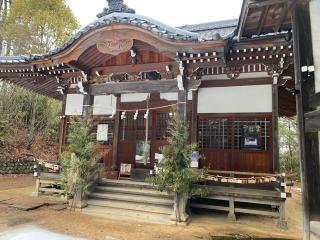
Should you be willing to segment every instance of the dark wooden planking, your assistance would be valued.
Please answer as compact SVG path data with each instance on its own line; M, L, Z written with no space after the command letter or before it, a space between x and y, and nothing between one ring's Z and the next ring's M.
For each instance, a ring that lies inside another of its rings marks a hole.
M234 167L233 171L253 172L264 173L273 173L272 151L260 151L252 150L254 151L246 150L234 150L234 157L233 161L234 163Z
M205 149L200 149L200 154L204 157L200 159L200 167L202 168L206 168L210 170L215 170L228 171L233 170L231 166L232 159L231 150L225 150Z
M120 82L116 83L116 82L100 84L95 84L91 85L89 91L91 95L117 94L126 93L144 93L165 92L163 93L170 92L178 92L177 81L175 80L156 80L152 81L146 81L124 82ZM197 90L201 82L197 80L191 80L187 82L187 90Z
M269 7L270 6L264 6L262 11L261 14L257 27L257 30L256 35L260 35L262 29L266 19L268 13Z
M284 5L283 9L282 10L281 15L279 17L274 29L274 32L279 32L284 21L294 4L294 1L290 1L292 2L283 3Z

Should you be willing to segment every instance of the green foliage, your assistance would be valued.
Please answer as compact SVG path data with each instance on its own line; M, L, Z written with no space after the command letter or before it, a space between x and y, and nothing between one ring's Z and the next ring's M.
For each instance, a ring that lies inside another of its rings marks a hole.
M188 125L181 118L178 113L175 113L174 117L170 120L168 128L169 135L168 140L169 145L163 147L162 151L163 159L158 166L159 169L155 176L150 178L149 181L160 191L165 191L169 193L185 193L191 196L205 193L199 187L195 187L194 183L201 182L205 177L206 171L190 168L191 161L190 157L192 152L197 150L196 144L192 144L188 145L187 142L189 138L188 129Z
M88 194L89 190L93 183L99 179L101 175L101 168L98 163L99 159L100 161L101 155L98 150L93 143L90 135L92 124L91 115L88 110L84 117L77 122L73 121L69 129L68 141L69 143L67 151L63 152L60 158L62 166L63 186L65 191L67 195L71 196L75 196L77 193L81 196Z
M3 39L9 44L10 49L14 55L39 53L46 53L56 47L61 45L74 34L75 30L79 27L78 23L71 10L66 4L64 0L14 0L7 15L6 20L3 25L2 28Z
M34 116L34 133L43 133L47 140L56 140L58 136L59 124L59 116L61 112L61 104L60 102L42 95L37 95L25 89L12 85L0 82L0 127L2 126L6 133L13 132L15 128L30 128ZM35 109L34 113L31 109Z
M294 180L299 180L299 176L300 172L299 171L300 167L299 165L298 148L299 150L297 135L297 124L295 118L281 118L279 121L279 125L280 147L280 165L281 171L286 173Z

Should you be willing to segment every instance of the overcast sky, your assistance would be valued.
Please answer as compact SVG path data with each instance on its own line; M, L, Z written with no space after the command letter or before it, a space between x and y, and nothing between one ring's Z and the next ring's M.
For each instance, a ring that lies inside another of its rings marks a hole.
M125 3L131 8L135 9L137 14L147 16L155 19L172 26L181 26L187 24L201 23L215 21L238 18L240 14L242 4L242 0L124 0ZM83 27L95 20L97 14L101 12L104 7L107 7L107 0L66 0L67 3L71 8L81 25Z

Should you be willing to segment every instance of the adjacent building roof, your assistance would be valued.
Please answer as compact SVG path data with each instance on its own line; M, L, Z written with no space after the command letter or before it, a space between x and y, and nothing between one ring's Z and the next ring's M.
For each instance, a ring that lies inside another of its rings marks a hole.
M237 27L238 23L238 19L229 19L231 20L226 20L213 22L197 24L187 25L179 27L181 29L196 33L198 34L198 38L203 41L207 41L220 39L221 38L225 39L233 36Z

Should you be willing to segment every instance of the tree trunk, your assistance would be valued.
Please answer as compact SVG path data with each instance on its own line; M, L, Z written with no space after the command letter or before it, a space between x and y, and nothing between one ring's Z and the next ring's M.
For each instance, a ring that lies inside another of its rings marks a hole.
M188 200L189 199L188 194L184 193L174 193L174 213L171 218L171 219L177 223L184 223L188 221L189 216L186 212Z

